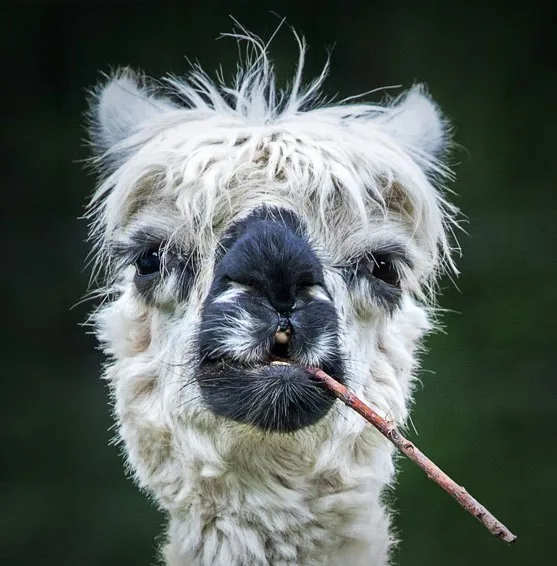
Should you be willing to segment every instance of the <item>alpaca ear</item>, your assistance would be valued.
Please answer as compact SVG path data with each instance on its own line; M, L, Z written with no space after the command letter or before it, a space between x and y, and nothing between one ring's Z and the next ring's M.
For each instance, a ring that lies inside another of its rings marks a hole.
M106 152L130 136L143 122L156 115L174 108L171 102L164 98L155 96L147 87L144 80L131 71L126 69L117 73L104 85L98 88L92 99L90 117L91 115L91 137L96 150L100 153Z
M427 167L427 162L431 162L441 158L448 148L450 143L449 125L443 117L438 106L429 96L422 85L417 85L393 102L393 105L383 114L377 120L397 141L415 153L417 158L422 155L421 164Z

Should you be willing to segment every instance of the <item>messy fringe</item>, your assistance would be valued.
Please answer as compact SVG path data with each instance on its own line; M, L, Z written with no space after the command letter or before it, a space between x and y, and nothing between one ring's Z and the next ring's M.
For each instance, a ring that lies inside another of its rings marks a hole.
M111 241L120 220L123 208L140 186L148 185L175 194L196 181L201 188L196 191L189 187L189 200L180 211L190 215L188 222L199 234L211 226L216 209L232 205L230 192L222 189L239 175L240 170L246 166L246 156L254 157L262 137L248 128L286 124L294 132L297 121L311 132L312 124L333 139L326 152L333 158L326 168L319 161L314 170L305 167L314 155L308 150L305 161L296 161L293 146L289 154L268 148L266 172L269 179L288 168L290 175L296 177L298 186L304 186L314 195L319 189L320 213L323 220L336 191L342 190L362 217L366 216L366 204L370 198L387 212L387 205L379 178L388 185L402 177L416 215L415 229L425 241L434 267L430 275L422 284L424 299L433 304L437 277L442 271L456 277L457 270L452 257L454 251L460 251L454 232L459 229L458 210L444 197L445 185L452 173L442 162L416 148L397 149L378 133L362 135L360 150L369 154L372 150L377 166L351 163L345 150L334 139L344 125L351 125L359 134L369 121L387 112L398 100L387 106L353 103L351 97L333 105L322 96L322 86L329 70L328 60L318 77L304 87L302 78L307 47L304 39L293 31L299 50L298 60L291 85L284 90L277 87L273 64L268 55L270 45L241 27L238 33L224 34L245 45L245 54L238 66L233 86L226 86L221 70L215 81L197 64L186 78L166 77L157 89L146 78L140 77L141 90L147 98L156 90L163 90L169 109L126 138L92 159L91 165L105 172L107 163L120 163L105 175L89 204L86 216L90 221L90 239L94 246L89 258L93 265L91 282L98 282L104 271L106 290L113 288L117 272L110 259ZM228 171L215 165L219 153L209 152L211 126L216 128L228 153ZM183 133L188 128L203 132L205 145L194 147ZM116 72L116 79L133 76L129 68ZM242 155L233 161L231 151L245 144ZM430 176L423 175L416 162L426 163ZM187 148L189 157L187 165L179 158ZM166 145L159 140L164 131L167 138ZM413 167L408 155L415 159Z

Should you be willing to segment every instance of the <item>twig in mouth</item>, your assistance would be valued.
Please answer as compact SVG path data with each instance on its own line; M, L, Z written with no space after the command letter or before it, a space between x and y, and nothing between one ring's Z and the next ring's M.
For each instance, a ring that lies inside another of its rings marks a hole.
M460 505L475 517L496 537L508 543L513 543L517 537L461 486L457 484L411 442L402 436L395 424L386 420L364 403L344 386L318 368L308 368L309 372L322 382L339 399L362 416L378 430L409 458L425 471L429 479L435 482L454 498Z

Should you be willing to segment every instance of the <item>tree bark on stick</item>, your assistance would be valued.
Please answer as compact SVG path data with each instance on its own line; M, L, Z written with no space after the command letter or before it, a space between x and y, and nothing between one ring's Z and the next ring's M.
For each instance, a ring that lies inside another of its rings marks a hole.
M456 483L416 447L413 443L402 436L395 424L386 420L364 403L344 386L318 368L309 368L309 371L343 402L362 416L377 429L409 458L425 471L429 479L435 482L454 498L460 505L475 517L496 537L508 543L513 543L517 537L490 513L487 509L468 493L466 489Z

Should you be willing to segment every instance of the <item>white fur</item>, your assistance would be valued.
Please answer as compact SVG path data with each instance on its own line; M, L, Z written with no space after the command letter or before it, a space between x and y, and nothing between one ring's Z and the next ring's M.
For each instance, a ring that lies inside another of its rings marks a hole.
M97 333L110 360L106 373L114 397L115 413L131 469L139 485L150 492L169 517L168 541L163 551L168 566L386 565L393 541L382 493L394 479L393 447L359 416L339 403L316 425L289 435L266 434L215 416L205 408L193 376L194 351L201 306L212 280L212 262L219 238L231 223L263 205L293 209L307 225L310 238L324 266L327 287L339 316L342 352L347 361L347 381L354 392L391 420L403 424L407 418L419 341L430 328L424 300L432 295L435 278L443 265L452 265L446 229L455 212L432 182L447 171L437 159L446 144L446 130L438 109L420 87L387 106L346 104L306 107L318 94L323 76L305 90L300 86L303 51L291 91L278 94L265 48L259 45L256 60L240 74L234 88L217 87L199 70L188 81L171 79L168 86L181 96L187 107L179 107L135 85L131 74L118 75L98 94L96 134L111 168L92 201L91 214L99 264L107 269L107 288L117 297L104 303L96 315ZM110 252L113 241L125 242L135 230L162 233L186 254L194 249L202 267L187 301L172 300L173 277L164 280L164 303L145 304L134 289L131 274L112 262ZM357 286L350 291L339 268L359 253L387 242L402 244L413 266L402 270L403 301L392 316ZM233 330L223 321L223 339L245 354L250 351L250 321L243 317ZM216 300L233 302L241 290L231 289ZM330 300L318 292L315 299Z
M329 303L331 302L331 300L323 290L321 286L317 285L314 285L309 287L308 292L309 294L313 299Z
M249 313L237 306L230 310L228 314L222 316L220 320L212 321L210 331L215 337L215 339L218 343L214 349L207 354L211 357L216 357L228 355L235 360L245 362L255 361L264 355L264 351L256 339L257 327L262 324Z
M245 290L237 287L233 287L228 289L213 299L213 303L226 304L237 304L239 298L246 294Z

